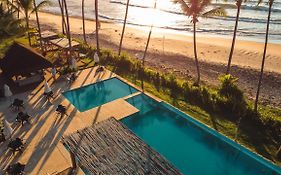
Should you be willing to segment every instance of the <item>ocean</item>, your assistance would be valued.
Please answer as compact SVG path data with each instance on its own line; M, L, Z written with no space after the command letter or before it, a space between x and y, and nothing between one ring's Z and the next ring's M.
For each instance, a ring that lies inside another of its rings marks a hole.
M157 10L153 10L155 0L130 0L130 4L127 23L134 26L149 26L153 23L156 28L161 29L192 35L192 26L191 19L183 14L179 5L174 3L169 0L157 0ZM240 17L237 35L237 39L262 42L264 41L268 11L268 5L266 1L257 6L257 0L253 0L242 4L242 8L240 13ZM227 2L223 0L217 0L211 5L214 7L219 6L223 6L227 13L227 17L221 17L199 18L199 22L197 25L197 30L198 34L223 37L228 38L232 38L235 23L236 11L235 1L231 0ZM123 22L126 4L126 0L99 0L99 13L100 19L122 24L121 23ZM281 0L275 0L273 6L271 18L269 42L281 44ZM67 0L68 9L70 16L81 16L81 1L73 0ZM94 19L94 0L85 0L85 17L88 19ZM57 0L51 0L51 5L44 8L44 11L60 14L59 4Z

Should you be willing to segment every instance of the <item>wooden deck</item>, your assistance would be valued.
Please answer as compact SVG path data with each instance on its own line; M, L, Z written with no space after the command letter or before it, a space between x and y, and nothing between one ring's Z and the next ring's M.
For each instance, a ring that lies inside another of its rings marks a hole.
M73 155L75 155L80 166L85 169L91 174L116 174L114 175L123 174L161 174L170 175L182 174L159 154L142 141L136 136L125 126L112 117L97 124L79 131L64 138L63 139L64 144L68 147Z
M7 99L0 100L0 118L4 118L11 126L13 130L12 138L18 137L24 140L25 146L23 153L18 153L14 155L7 149L7 142L0 144L0 174L3 174L3 170L10 164L18 161L26 165L25 172L30 175L47 174L62 174L71 167L71 160L69 154L65 149L60 140L62 136L71 134L84 128L103 121L113 116L118 120L128 116L139 111L131 105L121 98L84 112L78 111L62 94L62 93L71 89L82 87L90 84L117 76L110 71L106 70L97 74L96 71L97 67L87 69L77 72L78 79L74 83L70 84L63 78L58 78L54 83L48 71L46 77L56 97L50 104L42 96L44 89L43 83L39 84L35 89L21 93L13 95L12 99L16 98L23 99L25 104L24 112L26 112L31 116L30 120L30 124L25 124L22 128L19 124L15 124L16 112L11 111L8 107L11 102ZM67 115L62 118L58 117L55 111L58 104L61 104L67 107Z

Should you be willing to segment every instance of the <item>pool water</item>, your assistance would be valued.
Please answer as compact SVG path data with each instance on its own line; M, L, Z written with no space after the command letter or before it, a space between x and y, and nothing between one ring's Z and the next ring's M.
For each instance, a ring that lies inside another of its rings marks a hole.
M129 95L138 92L137 89L136 89L124 82L117 78L112 78L102 81L89 85L79 88L65 92L63 94L80 112L84 112L85 111L96 107L102 105L106 103Z
M140 110L141 112L120 120L139 137L145 142L161 154L184 174L189 175L280 175L280 168L265 160L241 146L218 133L210 129L203 125L169 105L163 102L157 102L149 97L142 94L131 98L127 99L128 102Z

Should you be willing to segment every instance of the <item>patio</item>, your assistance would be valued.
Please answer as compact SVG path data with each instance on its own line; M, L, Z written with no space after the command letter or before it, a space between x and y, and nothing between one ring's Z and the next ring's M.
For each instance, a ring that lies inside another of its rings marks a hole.
M7 148L8 141L0 145L0 174L3 174L3 169L11 163L14 163L18 161L21 163L26 164L25 170L26 174L62 174L67 173L71 166L71 159L68 153L60 141L63 135L67 135L94 124L109 118L114 114L115 118L118 119L128 116L138 111L138 110L121 99L116 100L96 108L81 113L62 96L61 93L70 89L76 88L102 80L117 76L108 70L95 74L97 67L86 69L77 73L78 77L74 83L70 85L68 83L64 78L58 78L55 83L48 72L48 83L49 83L56 97L52 104L48 103L43 96L44 89L43 82L35 90L11 96L13 99L18 98L24 100L25 111L31 116L30 120L30 124L24 124L21 128L20 124L16 124L14 123L17 113L11 111L8 107L10 104L10 100L0 100L0 117L4 117L14 130L11 138L21 138L25 144L25 147L22 153L17 152L14 156ZM59 103L67 107L67 115L62 118L58 117L55 111Z

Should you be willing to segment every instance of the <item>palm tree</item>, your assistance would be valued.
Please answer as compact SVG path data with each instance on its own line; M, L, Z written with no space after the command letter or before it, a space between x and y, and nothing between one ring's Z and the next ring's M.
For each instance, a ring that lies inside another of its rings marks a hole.
M271 15L272 7L274 0L269 0L269 4L268 17L267 22L266 35L265 40L264 51L262 61L261 69L259 79L257 90L255 102L254 107L254 111L257 112L258 104L260 89L262 81L264 68L265 61L267 49L268 38L269 32L270 19ZM259 2L260 5L261 1L261 0Z
M61 12L62 22L62 32L65 36L66 32L65 34L65 27L66 29L65 25L66 27L65 20L64 11L64 7L63 0L58 0Z
M85 20L84 7L84 0L82 0L82 21L83 25L82 23L83 27L83 35L84 41L87 45L86 37L85 28Z
M96 29L96 41L97 53L99 54L100 53L99 42L99 35L98 34L99 28L100 24L99 26L98 11L98 0L95 0L95 15Z
M20 10L24 15L25 20L26 24L26 29L28 33L28 37L29 45L31 45L31 40L29 30L29 19L31 14L43 6L49 3L47 2L49 1L45 0L41 1L37 6L33 7L34 3L33 5L33 0L16 0L15 2L17 6L15 7L19 7L18 10Z
M35 0L33 0L33 5L35 10L36 18L37 25L38 29L39 36L39 40L41 51L42 52L44 52L43 45L41 37L41 30L39 18L38 13L38 8L37 10L36 6L37 8Z
M200 72L199 63L197 55L196 38L196 26L197 22L199 22L198 18L200 17L219 16L225 16L226 14L225 10L223 8L219 7L217 7L213 9L207 11L206 8L211 4L211 0L172 0L176 3L179 3L185 15L186 15L192 18L191 22L193 23L193 39L194 51L195 63L197 71L197 80L194 84L199 85L200 81Z
M1 3L0 6L0 34L1 38L0 40L8 36L16 35L22 31L23 31L21 25L20 25L22 20L21 19L17 19L14 17L14 13L16 13L16 10L11 11L13 12L7 12L9 11L5 10L4 4Z
M66 26L66 33L69 43L69 53L72 54L72 49L71 36L70 27L69 18L67 5L66 0L63 0L63 3L62 3L64 6L65 11L66 23L65 22Z
M146 45L143 56L142 61L142 78L141 85L143 91L144 89L143 77L144 75L144 67L145 59L147 52L151 36L153 27L154 25L152 21L152 24L151 24L149 33L148 38L146 44ZM156 8L157 0L155 0L154 7L154 11Z
M124 21L123 26L121 37L119 47L118 54L120 57L121 52L123 39L124 35L125 29L127 19L129 4L130 0L127 0L126 9Z
M229 56L228 64L227 67L226 74L229 74L230 72L230 68L233 54L235 45L236 37L237 30L239 18L241 8L242 0L236 0L237 12L236 16L236 20L235 24L233 37L232 44Z

